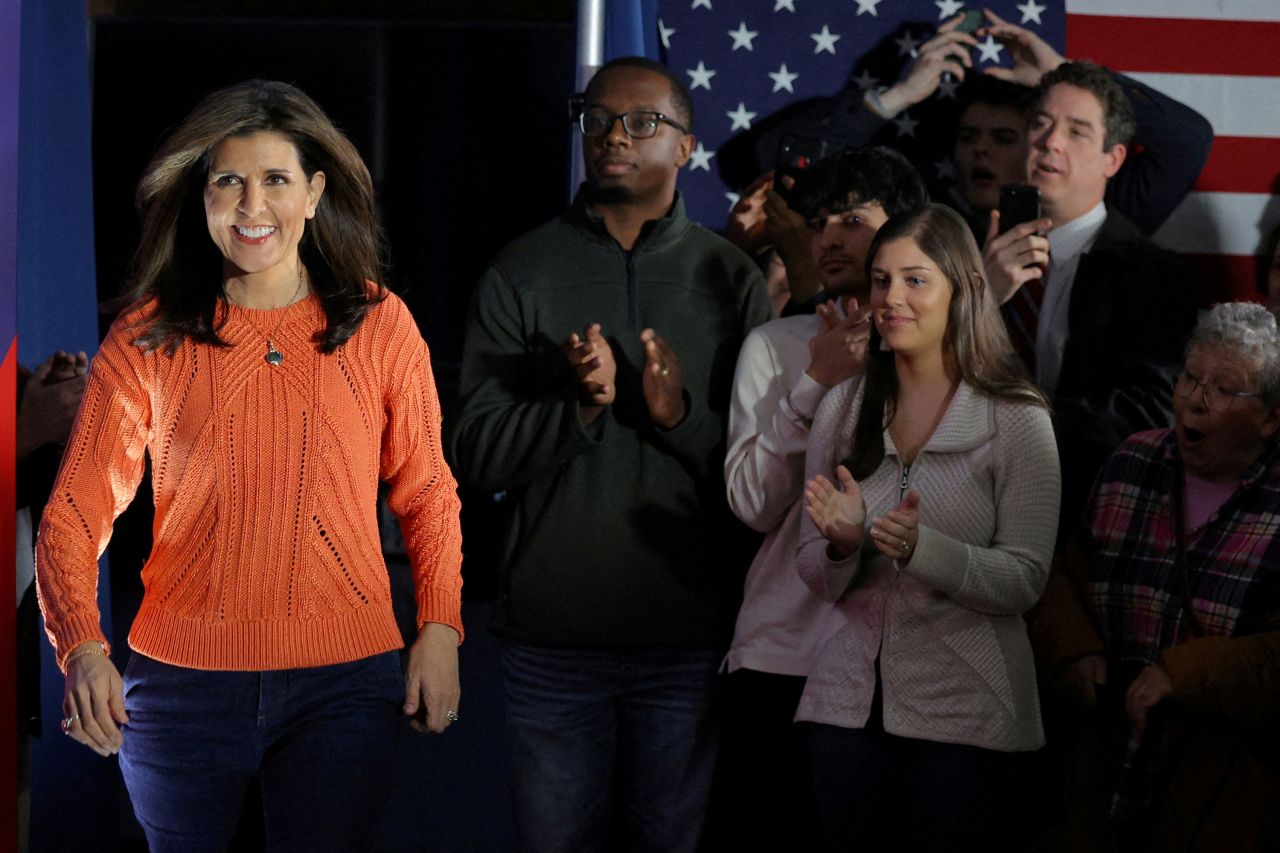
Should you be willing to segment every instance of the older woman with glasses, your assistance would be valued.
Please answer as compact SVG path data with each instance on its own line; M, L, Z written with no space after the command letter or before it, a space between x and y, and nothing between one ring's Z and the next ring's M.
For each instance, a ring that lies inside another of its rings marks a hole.
M1258 304L1217 304L1197 325L1175 385L1174 428L1132 435L1111 457L1097 479L1082 536L1059 559L1044 598L1030 622L1039 661L1080 711L1061 718L1075 779L1063 849L1075 849L1075 840L1106 838L1125 849L1234 850L1275 849L1280 790L1277 773L1275 723L1280 713L1280 475L1280 340L1275 318Z

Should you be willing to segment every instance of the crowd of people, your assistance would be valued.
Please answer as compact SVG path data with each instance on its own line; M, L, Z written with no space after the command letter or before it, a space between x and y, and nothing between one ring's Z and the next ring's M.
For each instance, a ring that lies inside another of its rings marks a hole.
M1198 316L1182 261L1147 238L1192 187L1213 138L1205 119L1142 83L1058 53L1027 31L989 15L984 31L1010 45L1016 64L997 76L971 73L973 36L946 22L895 86L860 95L849 146L792 179L766 173L742 194L722 237L687 218L676 180L695 147L693 105L681 78L649 59L617 58L595 73L577 114L587 179L564 214L510 244L484 270L468 316L456 423L442 424L428 350L404 304L383 287L371 180L356 150L310 98L288 84L253 81L212 94L170 135L137 189L144 234L120 314L91 365L61 353L34 375L37 403L61 388L79 406L36 542L36 588L65 684L62 732L103 755L115 754L152 850L225 850L250 780L260 780L269 849L368 850L388 785L397 716L436 733L458 720L461 560L456 481L506 497L502 574L492 630L501 636L514 820L519 850L1274 850L1280 843L1280 640L1280 330L1263 304L1223 303ZM123 677L113 666L95 605L96 562L150 463L156 533ZM883 122L969 71L954 151L961 176L954 196L933 202L911 162L870 140ZM402 663L374 513L380 481L402 526L415 581L418 633ZM1001 224L997 191L1008 183L1036 188L1041 216ZM1280 248L1269 246L1269 299L1280 300Z

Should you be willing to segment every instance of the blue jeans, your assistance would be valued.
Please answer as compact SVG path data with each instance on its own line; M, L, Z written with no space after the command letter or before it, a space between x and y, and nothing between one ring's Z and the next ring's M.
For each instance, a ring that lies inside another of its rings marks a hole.
M398 653L393 651L348 663L310 668L258 672L198 670L169 665L134 652L124 675L126 709L129 715L119 759L126 786L153 853L226 850L234 832L249 783L260 780L268 848L273 851L361 851L375 847L381 811L389 796L404 685Z
M630 850L669 853L697 850L709 795L717 740L713 710L716 673L722 654L711 650L652 649L631 651L553 649L510 643L504 653L505 692L512 749L513 797L518 848L533 853L604 850L612 820L625 824ZM615 792L620 802L615 815Z

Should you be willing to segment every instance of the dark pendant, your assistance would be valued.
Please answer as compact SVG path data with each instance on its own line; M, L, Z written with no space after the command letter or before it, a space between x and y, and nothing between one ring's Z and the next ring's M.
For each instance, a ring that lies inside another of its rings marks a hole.
M283 362L284 358L283 354L277 350L269 343L265 359L267 363L273 366L279 365Z

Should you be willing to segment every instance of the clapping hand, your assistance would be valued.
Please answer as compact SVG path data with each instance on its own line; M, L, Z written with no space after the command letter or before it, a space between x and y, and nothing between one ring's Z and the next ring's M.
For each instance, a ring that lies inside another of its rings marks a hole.
M884 554L905 563L911 559L918 541L919 529L919 508L920 496L917 491L911 490L897 507L886 515L873 520L871 524L871 534L877 548Z
M817 475L805 485L805 503L807 512L817 528L828 541L828 555L834 559L846 559L860 548L864 537L866 512L864 499L859 486L846 466L841 465L835 470L840 486L834 486L824 475Z
M681 366L678 358L666 341L651 328L645 328L640 337L644 347L646 361L643 369L642 384L644 399L652 421L661 429L672 429L682 421L686 414Z
M614 401L616 394L616 364L611 346L603 336L600 324L589 324L581 337L576 333L572 333L564 344L566 356L577 378L579 388L580 420L585 425L595 420L602 410Z
M865 370L868 343L870 336L869 309L860 309L856 298L849 297L843 314L834 302L821 303L815 308L823 328L809 340L810 363L805 372L817 383L829 388L853 376L862 374Z

